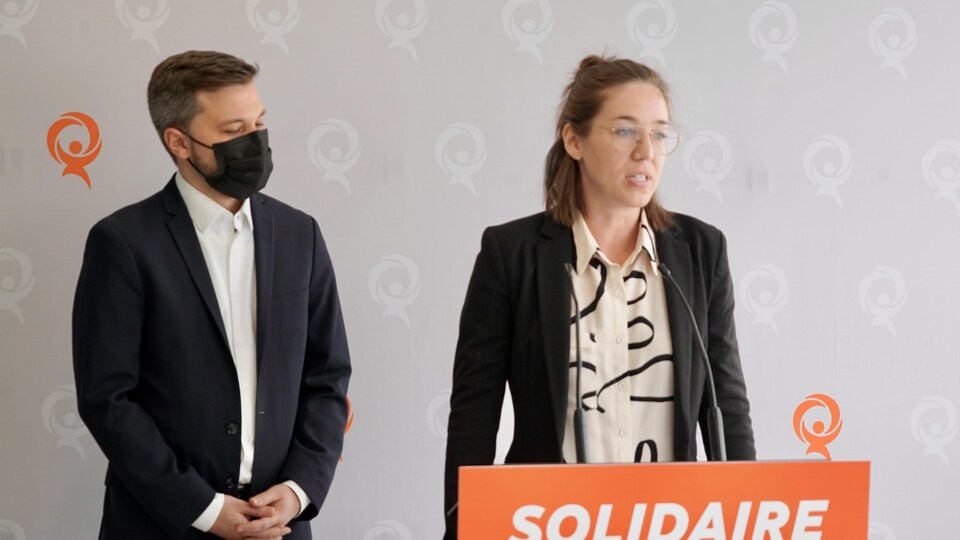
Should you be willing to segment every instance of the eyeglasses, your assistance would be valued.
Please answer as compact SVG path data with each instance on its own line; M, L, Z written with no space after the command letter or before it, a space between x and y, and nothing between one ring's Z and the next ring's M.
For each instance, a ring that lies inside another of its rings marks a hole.
M649 134L651 145L656 153L662 155L668 155L676 149L681 138L680 134L670 126L660 126L652 130L633 124L622 124L612 127L592 125L591 126L610 132L614 146L620 151L631 151L639 144L645 135Z

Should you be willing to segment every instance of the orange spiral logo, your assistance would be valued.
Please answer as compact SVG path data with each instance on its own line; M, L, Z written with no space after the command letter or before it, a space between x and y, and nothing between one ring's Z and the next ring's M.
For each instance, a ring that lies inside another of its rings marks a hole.
M90 189L91 181L85 168L97 158L102 146L98 124L89 116L79 112L69 112L64 114L52 124L48 131L47 138L47 144L48 150L53 159L64 166L61 176L73 174L82 178ZM62 132L70 126L80 126L86 129L88 137L86 146L78 140L70 141L66 149L61 146L59 138Z
M832 459L827 446L837 438L842 428L842 423L839 406L834 399L824 394L814 394L808 396L795 410L793 419L794 429L797 436L801 441L809 445L805 454L818 453L828 460ZM814 421L809 427L804 421L804 417L810 410L816 408L825 408L830 415L829 426L820 420Z
M352 410L352 405L349 397L346 397L347 404L348 408L348 418L344 430L344 436L349 431L352 426L354 419L354 414ZM341 454L340 458L340 462L343 462L343 457Z

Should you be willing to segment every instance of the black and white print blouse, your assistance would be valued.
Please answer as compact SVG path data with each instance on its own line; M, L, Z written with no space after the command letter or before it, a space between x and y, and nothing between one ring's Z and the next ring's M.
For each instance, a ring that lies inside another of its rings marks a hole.
M657 258L655 238L643 211L635 249L622 266L611 262L600 249L581 215L572 226L576 252L574 291L580 305L580 340L582 363L582 389L588 462L600 463L673 461L674 377L673 355L663 278L656 268ZM576 329L574 309L571 305L569 390L563 451L565 462L576 463L573 415L576 404Z

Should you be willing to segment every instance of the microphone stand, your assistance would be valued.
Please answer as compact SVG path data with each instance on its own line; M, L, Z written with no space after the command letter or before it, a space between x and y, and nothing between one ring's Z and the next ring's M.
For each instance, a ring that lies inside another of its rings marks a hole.
M681 300L693 330L706 373L707 383L707 397L710 407L708 411L708 437L711 461L727 461L725 439L721 411L718 404L714 379L707 352L694 313L682 291L669 269L661 261L657 266L664 277L676 290Z

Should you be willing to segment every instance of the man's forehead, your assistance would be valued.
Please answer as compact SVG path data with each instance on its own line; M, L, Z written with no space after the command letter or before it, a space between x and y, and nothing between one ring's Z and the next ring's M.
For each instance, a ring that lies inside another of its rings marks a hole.
M198 107L198 117L203 116L216 122L227 121L231 119L241 120L254 116L262 116L265 112L255 87L250 83L246 85L235 85L212 90L197 91L196 100Z
M214 106L228 104L232 102L242 102L259 101L259 95L255 86L252 82L240 85L232 85L211 89L197 90L196 97L198 103Z

